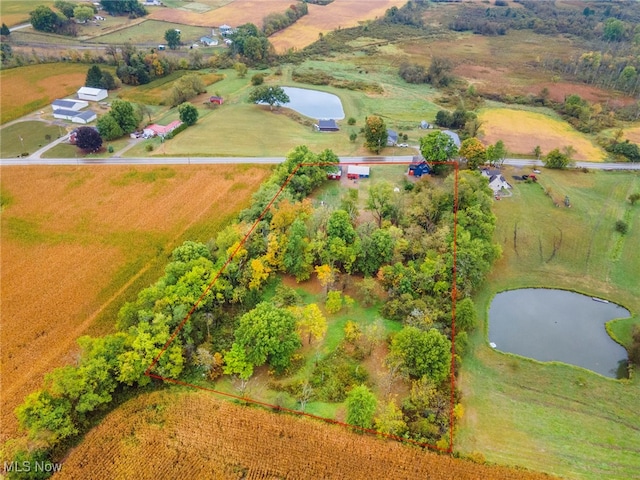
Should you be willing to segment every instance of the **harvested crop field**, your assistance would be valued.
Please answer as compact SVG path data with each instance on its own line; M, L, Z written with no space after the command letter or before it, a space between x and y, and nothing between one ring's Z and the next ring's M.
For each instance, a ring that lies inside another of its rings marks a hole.
M206 241L240 209L247 205L251 194L269 173L269 167L231 166L175 167L171 168L107 166L93 167L8 167L1 170L3 206L1 229L2 310L1 355L3 437L14 435L17 426L12 412L25 396L39 386L45 373L60 365L73 360L76 338L84 334L100 334L112 329L115 313L124 300L160 275L171 249L186 238Z
M214 3L206 0L202 0L198 3L205 5L211 4L212 9L205 11L205 9L194 9L192 4L187 8L162 8L149 15L151 19L197 26L215 27L225 24L235 27L249 22L261 27L264 17L270 13L284 13L292 2L291 0L270 0L266 2L262 0L236 0L217 9Z
M195 478L220 479L318 479L322 478L377 479L453 479L458 480L488 478L495 479L550 479L546 475L500 467L480 465L369 436L352 433L339 426L250 407L242 407L216 398L210 393L172 389L143 395L127 402L106 417L102 423L86 435L81 444L72 451L54 479ZM153 451L153 461L148 455Z
M573 160L596 161L602 161L605 156L603 151L597 147L583 135L576 131L567 123L561 120L541 113L507 108L492 108L480 110L479 117L483 124L481 128L483 134L482 138L485 143L494 143L498 140L503 140L507 148L511 153L531 155L535 147L539 145L545 154L556 148L561 148L572 145L576 152L573 156Z
M575 83L563 82L545 82L530 87L527 92L538 96L545 87L549 92L549 98L554 101L559 102L564 102L567 97L575 94L588 101L594 103L606 103L611 107L617 108L632 104L636 101L633 97L626 96L618 92L609 91L593 86Z
M270 39L277 52L284 52L291 48L301 49L318 40L319 33L326 33L338 28L348 28L358 26L361 21L382 17L387 9L393 6L399 7L405 4L406 0L380 0L373 2L345 0L336 0L325 6L308 4L309 13L287 28L272 35Z
M56 64L41 64L0 70L0 106L0 123L8 122L40 108L48 107L52 100L74 94L85 82L88 65L78 64L54 63Z
M640 144L640 127L633 127L635 128L626 129L624 133L624 138L636 143Z

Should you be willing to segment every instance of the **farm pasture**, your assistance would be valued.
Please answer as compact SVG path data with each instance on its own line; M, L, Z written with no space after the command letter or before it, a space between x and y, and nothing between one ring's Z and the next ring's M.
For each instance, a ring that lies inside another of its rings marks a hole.
M210 28L225 24L235 27L247 23L254 23L260 28L264 17L270 13L283 13L292 4L291 0L270 0L266 2L262 0L235 0L229 3L213 0L198 0L198 4L211 6L210 11L203 8L193 8L193 5L187 5L187 8L163 8L155 10L149 15L150 19L179 23L185 25L201 26Z
M124 301L161 274L167 255L177 244L186 239L206 241L240 209L247 205L251 194L269 173L269 167L244 166L156 167L2 167L3 205L1 232L3 282L1 294L3 319L1 364L3 385L2 406L3 438L16 432L13 410L25 396L40 385L44 374L55 367L72 361L77 337L86 334L102 334L113 329L115 314Z
M318 40L319 34L329 32L338 28L348 28L357 26L366 20L371 20L384 15L385 11L393 6L399 7L407 2L403 0L379 0L375 2L354 2L350 0L336 0L325 6L308 4L309 13L298 20L291 26L270 36L270 40L279 54L293 48L299 50Z
M201 36L210 35L212 29L202 27L186 25L172 21L166 21L146 20L99 36L92 37L89 43L102 43L121 45L126 42L138 44L151 44L155 46L166 43L164 36L165 32L170 29L181 29L181 41L184 43L194 43L198 41Z
M522 110L511 108L484 108L479 113L479 118L483 123L481 129L483 134L481 138L487 144L503 140L509 152L517 154L531 155L535 147L539 145L545 154L555 148L561 149L566 146L573 146L576 152L572 158L575 160L602 161L605 156L604 152L589 141L586 137L575 130L566 122L558 118L535 111Z

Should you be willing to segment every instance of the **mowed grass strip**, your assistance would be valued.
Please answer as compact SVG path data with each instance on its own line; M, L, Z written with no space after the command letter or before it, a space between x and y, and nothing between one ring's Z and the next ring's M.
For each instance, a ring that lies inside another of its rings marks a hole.
M3 436L16 433L17 425L12 412L25 396L39 386L45 373L72 360L76 338L89 332L102 333L112 331L117 311L124 301L135 297L138 291L161 275L171 250L186 238L207 242L237 212L248 205L252 193L269 174L270 166L237 166L171 167L4 167L1 172L3 205L1 231L2 309L1 364L3 384L2 409ZM40 193L34 195L34 184Z
M74 94L85 82L88 65L81 64L54 63L56 64L40 64L0 70L0 103L3 107L0 111L0 123L5 123L20 117L38 109L48 107L53 100Z
M460 381L466 413L460 427L456 448L464 453L481 452L489 461L519 465L577 479L633 479L640 467L640 417L637 400L640 396L640 381L637 375L631 380L619 381L603 377L584 369L562 364L545 364L513 355L499 353L488 347L485 332L488 308L494 294L505 289L527 287L567 288L619 303L630 310L633 318L607 324L618 340L629 341L631 325L640 323L640 276L640 259L636 247L640 241L640 208L631 207L627 199L630 192L640 191L640 174L631 172L565 172L544 170L539 176L539 184L514 183L513 196L495 203L494 208L498 221L495 236L503 251L487 282L475 298L482 325L473 337L474 354L464 358ZM620 239L614 228L615 221L625 216L630 219L630 228L622 243L620 257L613 261L611 253ZM503 172L506 177L528 173L525 169L508 168ZM569 196L571 207L566 208L561 200Z
M513 153L531 155L535 147L539 145L545 154L554 149L571 146L576 150L573 160L601 161L606 157L605 153L584 135L574 129L566 122L557 118L541 113L510 108L486 108L479 111L479 118L483 123L481 129L483 133L482 138L485 143L494 143L498 140L503 140L508 150Z

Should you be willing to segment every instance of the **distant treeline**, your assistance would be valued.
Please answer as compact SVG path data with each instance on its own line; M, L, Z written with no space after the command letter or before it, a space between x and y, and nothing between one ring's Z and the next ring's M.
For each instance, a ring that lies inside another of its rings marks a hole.
M308 13L308 5L304 2L297 2L299 3L290 5L284 13L272 13L264 17L262 31L268 36L293 24L300 18Z

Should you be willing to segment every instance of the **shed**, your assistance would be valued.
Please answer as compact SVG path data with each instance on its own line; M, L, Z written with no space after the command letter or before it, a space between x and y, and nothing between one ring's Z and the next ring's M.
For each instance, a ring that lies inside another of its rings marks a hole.
M398 138L398 133L393 130L389 129L387 129L387 146L393 146L397 144Z
M77 93L79 99L84 100L95 101L99 101L104 99L108 97L108 92L106 89L102 89L87 87L81 87Z
M87 101L82 100L70 99L55 99L51 105L53 110L64 110L79 111L85 108L89 105Z
M449 136L453 141L455 145L459 148L461 144L460 138L458 134L452 131L448 130L445 130L441 132Z
M430 124L425 120L422 120L420 126L421 129L427 129L431 128Z
M339 131L339 127L334 119L320 119L322 120L318 120L318 123L319 124L315 125L318 131Z
M340 166L333 166L335 167L330 167L327 172L327 179L336 180L340 180L342 175L342 167Z
M347 179L369 178L370 174L370 167L366 166L353 165L349 165L347 171Z
M211 102L209 103L215 104L222 105L224 101L222 97L216 96L211 96L209 100Z

